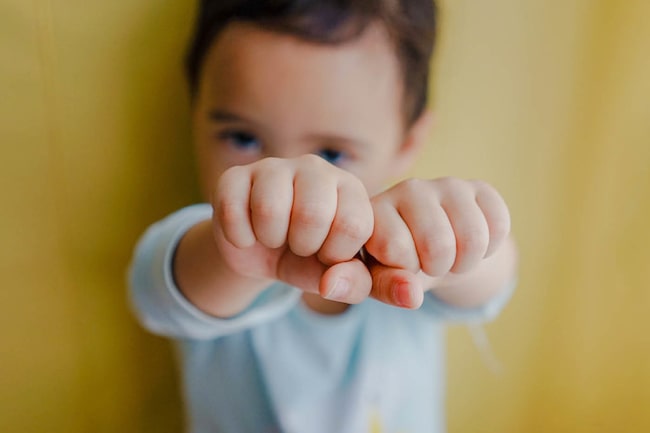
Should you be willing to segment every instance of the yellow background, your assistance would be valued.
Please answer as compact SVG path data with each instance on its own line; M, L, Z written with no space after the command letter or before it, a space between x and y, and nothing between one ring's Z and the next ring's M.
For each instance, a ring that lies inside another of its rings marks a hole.
M650 3L645 0L490 1L448 0L442 5L443 25L435 66L436 128L427 151L413 173L419 176L453 175L484 178L497 186L509 201L522 258L519 291L498 321L486 328L501 370L493 373L463 327L450 330L449 423L451 432L575 432L650 431L650 88ZM193 16L192 2L44 0L3 0L0 4L0 258L0 432L179 432L182 422L172 350L166 341L141 332L130 315L125 300L124 272L134 241L149 223L197 199L189 141L188 109L179 61Z

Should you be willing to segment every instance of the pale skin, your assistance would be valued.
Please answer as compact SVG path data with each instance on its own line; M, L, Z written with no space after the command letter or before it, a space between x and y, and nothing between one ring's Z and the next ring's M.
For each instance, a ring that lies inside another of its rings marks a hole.
M283 281L303 290L303 302L318 313L337 314L369 297L403 308L419 308L428 289L448 304L467 308L483 304L505 288L516 272L516 252L510 236L510 218L506 204L496 190L485 182L452 178L405 180L383 191L388 179L401 176L410 166L427 137L431 116L428 111L407 126L403 120L403 87L399 65L388 38L378 25L370 27L359 39L336 46L318 45L244 24L230 24L213 44L204 64L194 108L195 143L203 193L214 209L213 219L196 225L182 238L175 256L174 273L178 286L187 299L209 315L226 318L241 312L274 280Z

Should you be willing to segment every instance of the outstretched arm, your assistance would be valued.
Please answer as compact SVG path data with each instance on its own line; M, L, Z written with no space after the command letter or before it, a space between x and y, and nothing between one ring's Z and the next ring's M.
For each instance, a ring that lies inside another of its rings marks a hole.
M372 284L369 272L357 254L372 233L373 223L372 210L366 190L357 178L314 155L306 155L292 159L267 158L245 166L232 167L222 175L214 191L212 203L214 211L212 220L197 224L182 239L175 255L174 271L177 284L185 297L202 311L217 317L230 317L244 310L271 281L280 280L307 292L317 293L326 298L347 303L358 303L368 296Z

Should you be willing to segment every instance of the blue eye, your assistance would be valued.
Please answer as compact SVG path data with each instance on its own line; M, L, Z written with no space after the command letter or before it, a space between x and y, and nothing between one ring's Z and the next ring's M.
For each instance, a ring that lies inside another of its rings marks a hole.
M340 151L332 149L323 149L319 151L318 150L317 154L327 161L335 165L340 164L345 158L345 154Z
M256 151L261 148L261 144L257 138L253 135L242 131L226 131L218 135L220 139L227 142L234 147L241 150L252 151Z

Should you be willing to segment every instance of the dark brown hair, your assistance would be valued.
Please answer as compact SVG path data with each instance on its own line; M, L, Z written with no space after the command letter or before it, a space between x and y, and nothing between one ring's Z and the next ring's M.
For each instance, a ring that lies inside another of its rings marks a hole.
M407 124L412 124L422 113L427 103L430 60L432 55L436 31L436 8L433 0L200 0L197 20L186 58L186 71L192 98L196 94L205 57L212 43L230 22L247 22L275 32L289 34L310 42L325 44L340 44L350 41L362 34L370 23L380 22L391 37L400 64L404 85L404 112Z

